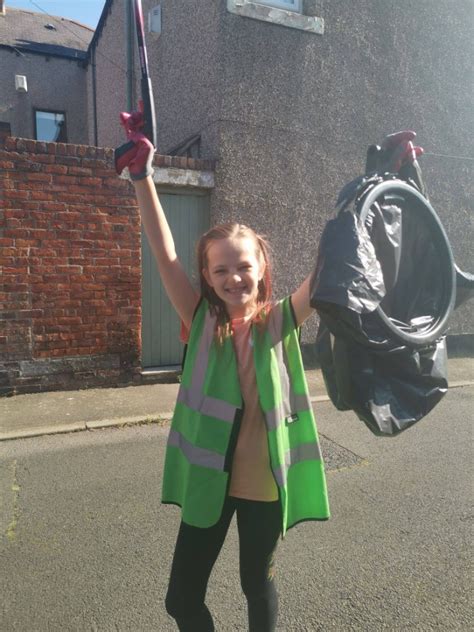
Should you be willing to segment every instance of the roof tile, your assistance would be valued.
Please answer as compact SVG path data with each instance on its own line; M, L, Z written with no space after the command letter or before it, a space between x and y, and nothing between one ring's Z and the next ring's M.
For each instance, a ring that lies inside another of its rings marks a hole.
M29 52L47 55L58 56L81 60L86 59L89 44L94 34L94 30L77 22L61 17L50 16L46 14L11 8L7 6L5 15L0 15L0 46L16 49L23 52Z

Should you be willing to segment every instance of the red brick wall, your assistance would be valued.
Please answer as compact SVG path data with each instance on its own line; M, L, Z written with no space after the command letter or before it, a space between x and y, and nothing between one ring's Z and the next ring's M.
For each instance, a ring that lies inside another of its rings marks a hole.
M140 221L131 185L114 173L112 150L8 138L0 152L0 192L1 196L0 225L0 394L127 383L136 381L140 366L141 278Z
M0 150L0 395L51 390L141 383L141 223L132 185L126 180L117 178L113 164L113 150L79 145L69 145L6 137ZM154 165L182 169L209 170L214 168L212 161L156 155Z

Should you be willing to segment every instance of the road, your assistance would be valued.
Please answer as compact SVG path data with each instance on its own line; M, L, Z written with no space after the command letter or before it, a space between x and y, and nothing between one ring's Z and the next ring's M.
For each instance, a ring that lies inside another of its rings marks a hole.
M375 438L352 413L338 413L330 403L316 403L315 410L327 463L332 519L323 523L305 523L292 529L278 547L277 578L280 597L279 631L471 630L473 625L472 592L472 528L473 520L472 411L474 407L474 386L453 389L426 419L396 438ZM165 612L163 603L179 516L177 508L160 506L159 498L166 429L151 425L73 433L2 442L0 446L1 607L0 628L2 632L100 631L105 632L170 632L176 629ZM246 631L246 609L238 578L238 543L234 524L210 581L208 602L219 632Z

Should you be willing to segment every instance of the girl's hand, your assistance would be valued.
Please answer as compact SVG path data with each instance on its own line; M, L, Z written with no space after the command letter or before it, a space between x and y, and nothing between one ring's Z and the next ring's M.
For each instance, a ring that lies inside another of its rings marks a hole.
M144 126L143 107L143 103L141 100L139 103L139 110L131 113L125 112L120 112L120 120L121 124L124 128L128 139L130 140L134 134L141 132Z
M418 157L422 155L424 150L418 146L414 146L412 141L416 138L416 133L409 130L406 130L386 136L382 143L381 148L384 153L384 158L386 165L386 170L397 174L403 166L408 164L412 164L416 161Z
M152 144L144 135L141 131L144 123L143 121L142 104L140 111L130 113L122 112L120 115L121 123L126 132L128 142L122 145L115 150L115 167L118 174L121 174L124 168L128 167L131 179L135 181L144 179L153 174L153 168L152 166L155 150Z

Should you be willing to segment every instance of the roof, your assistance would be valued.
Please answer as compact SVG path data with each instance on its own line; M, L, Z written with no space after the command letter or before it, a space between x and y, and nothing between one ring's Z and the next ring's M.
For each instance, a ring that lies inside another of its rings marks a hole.
M106 0L98 23L92 39L91 40L88 53L91 54L91 52L96 46L104 28L107 18L111 11L114 0Z
M5 15L0 15L0 46L20 51L51 56L56 56L86 61L88 48L94 34L94 30L87 26L66 18L51 16L46 14L11 8L7 6Z

